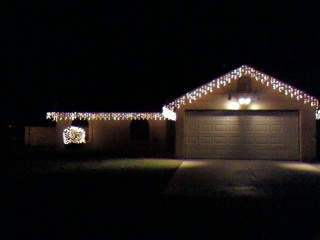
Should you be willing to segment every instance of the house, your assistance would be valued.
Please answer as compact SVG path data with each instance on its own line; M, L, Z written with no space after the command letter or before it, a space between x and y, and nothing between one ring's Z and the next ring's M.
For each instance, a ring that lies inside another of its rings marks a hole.
M69 142L84 142L82 151L91 150L104 151L123 155L158 156L168 154L175 158L188 159L202 159L206 158L221 159L258 159L303 160L316 158L316 119L320 118L318 111L318 99L301 90L294 87L249 66L243 65L175 99L163 107L162 112L154 113L128 113L56 112L47 112L47 118L57 122L54 131L47 132L51 140L47 142L59 150L65 149L69 137ZM30 133L26 127L26 141L31 146L35 140ZM43 137L45 131L37 133ZM69 128L74 125L78 130Z

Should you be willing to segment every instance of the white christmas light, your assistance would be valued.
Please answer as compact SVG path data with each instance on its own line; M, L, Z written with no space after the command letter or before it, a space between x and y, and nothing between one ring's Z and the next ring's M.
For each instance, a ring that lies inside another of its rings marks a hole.
M96 113L92 112L47 112L46 118L54 121L65 120L73 120L77 119L86 120L166 120L162 113L125 113L107 112L109 113L100 112Z
M81 143L85 143L85 130L82 128L81 128L74 126L70 126L63 130L63 140L64 144L68 144L75 143L79 144Z
M176 113L172 111L165 107L163 107L163 111L162 113L164 117L174 121L176 120Z
M299 101L303 101L304 104L309 104L317 109L316 112L316 119L320 119L320 110L318 109L319 103L318 99L304 92L274 78L264 73L258 71L246 65L242 65L242 66L222 76L212 80L209 82L177 98L172 102L164 106L173 113L175 108L179 109L182 106L197 100L205 95L209 92L213 92L215 88L220 88L229 84L233 81L237 80L242 76L246 75L267 86L272 88L272 89ZM63 120L73 120L77 118L85 120L132 120L137 119L164 120L168 119L161 113L90 113L68 112L47 112L47 119L51 119L55 121Z
M202 97L203 89L206 89L211 92L216 88L220 88L221 86L225 86L233 81L238 79L242 76L246 75L267 86L272 88L274 90L289 96L299 101L303 101L304 105L308 103L318 109L319 103L318 99L306 93L301 90L297 89L266 74L258 71L246 65L242 65L242 66L222 76L212 80L208 83L201 86L183 95L167 105L165 106L169 109L172 110L176 108L179 108L187 103L190 103ZM318 114L319 110L317 110L316 119L320 119L320 113Z

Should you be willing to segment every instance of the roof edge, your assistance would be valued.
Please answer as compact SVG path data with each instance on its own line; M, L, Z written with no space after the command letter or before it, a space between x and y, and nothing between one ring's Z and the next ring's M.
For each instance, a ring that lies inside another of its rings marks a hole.
M244 64L239 67L224 74L200 86L173 100L173 101L166 105L167 108L173 111L177 108L180 108L180 106L195 101L203 96L208 94L209 92L213 92L215 88L219 88L228 84L232 81L238 80L241 76L245 75L249 75L257 81L259 81L267 86L279 91L286 95L288 95L292 98L296 97L296 100L303 100L305 104L308 103L312 106L318 107L319 101L316 97L312 96L301 90L279 80L263 72L257 70L249 66Z

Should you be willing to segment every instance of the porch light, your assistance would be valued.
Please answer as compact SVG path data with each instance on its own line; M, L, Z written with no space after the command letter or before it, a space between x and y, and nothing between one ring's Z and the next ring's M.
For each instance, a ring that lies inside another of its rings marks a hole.
M242 97L238 99L238 103L241 105L249 105L251 102L251 98L249 97Z

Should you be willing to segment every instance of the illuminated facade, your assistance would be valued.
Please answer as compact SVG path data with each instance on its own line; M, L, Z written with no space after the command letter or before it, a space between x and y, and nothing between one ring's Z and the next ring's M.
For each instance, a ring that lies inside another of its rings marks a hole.
M316 154L316 119L320 119L318 112L319 100L305 92L246 65L243 65L175 99L163 107L162 112L156 113L119 113L47 112L47 118L57 122L57 141L56 148L63 149L62 133L66 128L71 126L73 120L78 119L88 120L89 124L88 129L89 139L86 143L86 149L99 150L117 149L118 152L129 151L140 146L142 153L149 152L160 154L171 150L176 158L184 158L259 159L272 159L301 160L314 158ZM130 141L131 121L148 121L149 137L147 141L137 142ZM143 151L141 146L146 146Z

